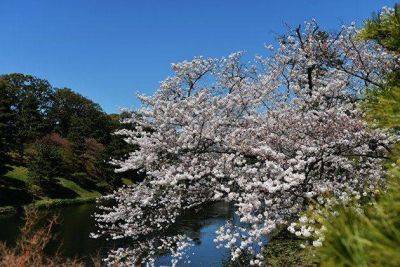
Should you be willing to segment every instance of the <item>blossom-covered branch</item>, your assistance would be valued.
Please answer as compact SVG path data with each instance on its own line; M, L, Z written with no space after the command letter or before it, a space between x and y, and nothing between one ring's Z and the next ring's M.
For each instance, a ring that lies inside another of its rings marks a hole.
M121 189L107 197L117 203L111 207L103 207L104 212L97 215L99 234L115 238L129 238L135 242L133 247L112 251L109 258L111 262L148 262L154 260L157 248L170 250L178 256L191 241L182 236L165 237L162 232L173 224L182 211L213 201L225 201L233 203L241 225L228 224L218 230L217 242L231 248L233 260L245 252L253 254L253 264L261 264L262 258L257 248L268 234L278 226L296 222L311 203L317 201L322 205L332 199L343 202L373 194L382 181L382 162L393 140L389 134L369 127L363 120L363 115L358 106L362 91L367 87L380 87L385 74L398 65L399 59L379 45L358 39L356 26L343 27L338 34L331 34L320 29L315 21L306 24L304 30L297 28L281 38L276 49L269 47L271 55L267 58L259 57L252 63L243 63L242 52L232 54L226 58L214 59L200 57L172 65L175 75L164 80L153 97L139 96L144 106L132 115L130 122L135 122L135 131L123 130L127 142L137 145L138 149L130 154L126 160L116 162L120 171L140 169L146 172L145 182Z

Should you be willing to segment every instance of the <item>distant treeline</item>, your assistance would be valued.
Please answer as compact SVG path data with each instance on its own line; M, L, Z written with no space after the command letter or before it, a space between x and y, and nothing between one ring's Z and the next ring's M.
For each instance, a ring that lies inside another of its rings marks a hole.
M8 165L24 165L28 168L30 178L39 184L55 177L67 175L77 180L88 179L98 182L105 182L112 187L118 186L121 182L121 177L134 178L135 173L116 174L113 170L114 166L109 164L110 158L120 158L127 154L131 148L120 137L112 134L121 127L120 119L128 114L106 114L99 105L68 88L55 88L46 80L29 75L17 74L0 75L0 174L6 172Z

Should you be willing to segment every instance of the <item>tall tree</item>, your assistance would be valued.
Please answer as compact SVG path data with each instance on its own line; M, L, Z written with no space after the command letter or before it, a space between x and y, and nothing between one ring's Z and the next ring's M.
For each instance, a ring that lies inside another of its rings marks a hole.
M371 40L379 44L389 51L395 52L400 54L400 4L396 4L394 9L390 8L384 8L382 13L375 14L369 19L365 23L365 25L360 34L360 37L367 40Z
M85 138L93 138L102 143L106 143L109 142L110 136L110 121L107 115L98 104L73 91L69 87L55 90L53 103L49 111L49 119L54 131L58 133L63 137L78 138L78 137Z
M5 82L3 79L0 79L0 175L5 171L5 165L9 159L8 154L10 150L10 146L13 141L12 136L14 129L12 122L13 113L11 109L12 104L12 100Z
M122 131L128 143L137 145L138 149L119 162L119 171L138 169L145 170L147 175L144 182L137 186L122 188L106 198L115 200L115 207L105 206L104 212L95 217L102 226L97 233L114 239L131 238L132 246L111 250L107 259L109 264L134 264L151 262L160 250L170 250L172 255L182 256L181 250L191 243L182 235L171 236L162 234L187 209L218 200L230 202L241 223L229 222L218 230L216 240L219 244L231 249L231 260L236 260L243 255L253 256L247 266L258 266L263 258L260 253L263 242L277 226L286 226L288 230L304 237L314 236L315 246L321 243L317 226L303 227L300 223L309 219L301 215L318 202L329 211L335 203L344 203L353 198L373 197L380 184L384 181L382 164L394 139L382 130L372 129L366 124L357 103L366 84L376 87L384 86L384 75L397 64L396 59L381 47L356 38L358 31L354 26L343 27L337 35L321 31L315 21L306 24L304 31L300 27L290 32L280 40L280 44L269 58L259 58L256 64L246 65L241 58L242 52L220 59L200 57L172 65L175 76L167 78L153 96L140 96L143 107L135 118L135 129Z
M73 162L74 170L69 170L73 172L82 172L86 171L87 139L92 140L92 143L97 142L103 145L105 145L109 143L111 139L112 123L108 115L103 111L99 105L68 88L55 89L55 91L52 105L49 111L49 120L54 132L59 134L70 141L73 154Z
M367 95L366 107L369 112L367 112L368 118L374 122L378 126L393 129L399 131L400 129L400 118L399 114L400 110L400 30L400 6L398 3L394 9L386 8L383 12L378 15L375 15L370 19L366 21L365 26L360 33L360 37L362 38L379 44L393 54L397 55L398 63L397 68L392 69L389 73L386 74L386 85L380 90L370 91Z
M129 123L125 123L123 122L132 118L133 113L125 111L120 114L112 114L108 115L110 119L113 133L109 142L101 154L101 159L97 163L98 167L101 171L104 178L107 179L110 184L116 187L122 184L121 178L129 178L136 181L140 181L144 179L145 173L137 170L128 170L121 173L117 173L114 171L115 167L111 162L117 160L127 159L132 151L136 151L137 146L132 144L128 144L124 141L125 136L117 133L120 131L124 132L124 130L128 129L133 131L136 125Z
M52 136L46 136L39 139L33 144L32 150L28 154L28 164L29 174L32 179L37 183L56 177L62 173L63 165L63 160L61 150L59 146L52 140Z
M52 98L53 90L48 81L29 75L15 73L1 76L2 80L5 82L5 89L8 93L11 101L10 106L6 107L11 110L13 119L13 135L13 148L17 149L20 155L23 156L26 143L32 142L37 138L44 135L49 127L47 119L47 114L52 102Z

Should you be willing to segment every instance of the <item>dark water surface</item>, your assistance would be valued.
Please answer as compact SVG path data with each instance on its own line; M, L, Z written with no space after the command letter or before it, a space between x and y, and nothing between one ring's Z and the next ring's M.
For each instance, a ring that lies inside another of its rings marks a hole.
M49 217L55 214L59 216L60 224L53 230L56 233L55 240L50 243L48 247L48 253L54 253L58 248L61 255L68 257L76 257L89 260L91 256L104 255L111 248L115 245L108 241L89 238L89 234L95 231L95 224L93 215L96 210L95 204L83 204L83 205L60 208L51 210L44 216ZM177 266L221 266L223 260L228 256L228 251L224 249L216 249L213 239L215 238L215 231L228 220L232 218L232 211L226 203L215 203L204 208L199 211L186 214L180 219L175 227L181 232L183 232L194 240L195 245L187 250L190 263L179 262ZM0 217L0 240L12 245L15 241L19 234L19 227L24 223L20 215L5 217ZM156 266L170 266L170 259L169 255L163 255L156 262Z

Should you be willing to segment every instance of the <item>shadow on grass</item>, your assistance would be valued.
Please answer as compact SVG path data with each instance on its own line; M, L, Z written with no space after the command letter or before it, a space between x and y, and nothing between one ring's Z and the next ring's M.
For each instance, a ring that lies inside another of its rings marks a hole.
M24 181L10 178L6 176L0 176L0 206L18 206L27 204L32 202L34 198L32 194L28 189ZM12 167L7 167L8 171L12 170Z
M87 191L92 192L98 192L102 194L104 194L108 192L109 191L108 188L99 185L97 181L91 178L87 174L83 173L76 173L72 175L74 177L71 180L81 187Z
M50 198L65 199L71 199L75 198L79 196L76 192L63 186L56 180L45 180L40 183L40 185L42 189L43 194Z
M17 188L11 188L0 186L0 206L18 206L28 204L32 202L34 198L34 197L29 191L24 188L21 189Z
M0 168L0 179L1 179L3 175L4 175L8 172L12 170L12 167L11 167L7 165L2 165Z
M25 182L5 176L0 176L0 186L8 187L12 187L21 189L25 189L26 185Z

